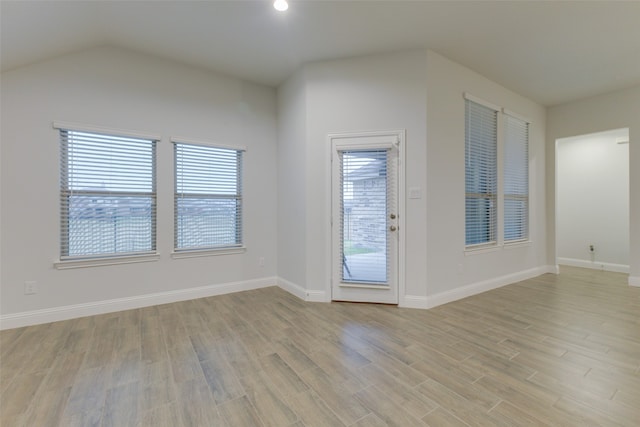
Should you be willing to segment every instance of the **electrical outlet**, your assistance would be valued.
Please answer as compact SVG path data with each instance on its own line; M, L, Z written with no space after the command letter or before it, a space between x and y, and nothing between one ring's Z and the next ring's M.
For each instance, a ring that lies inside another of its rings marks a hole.
M594 251L595 253L595 249L593 244L589 245L589 251L593 253Z
M264 267L265 265L265 258L263 257L259 257L258 261L258 265L261 267Z
M38 291L37 286L37 282L35 281L25 281L24 284L24 294L27 295L32 295L37 293Z

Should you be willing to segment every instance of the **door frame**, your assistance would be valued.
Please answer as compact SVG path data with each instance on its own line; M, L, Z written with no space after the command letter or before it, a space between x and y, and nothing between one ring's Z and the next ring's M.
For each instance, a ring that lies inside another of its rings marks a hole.
M404 301L405 289L405 268L406 227L405 164L406 129L394 129L390 130L364 131L337 133L329 133L327 137L326 150L328 160L326 186L327 190L326 195L326 236L328 236L325 249L327 263L325 295L328 302L333 301L333 288L332 283L334 262L332 254L333 244L332 213L332 203L333 196L332 191L332 161L333 153L332 149L334 141L362 137L387 137L394 138L397 142L398 155L397 176L398 181L397 198L398 228L397 232L398 238L397 283L398 303L400 307Z

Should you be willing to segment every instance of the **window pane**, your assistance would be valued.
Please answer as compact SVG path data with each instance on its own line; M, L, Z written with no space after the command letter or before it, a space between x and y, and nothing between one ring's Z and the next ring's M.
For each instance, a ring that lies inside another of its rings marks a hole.
M242 151L201 145L174 142L175 168L175 250L194 250L238 246L242 245L242 202L241 187Z
M341 196L342 210L341 214L342 276L342 281L346 282L384 285L388 283L388 254L389 246L387 228L388 199L387 195L388 187L387 170L388 154L387 150L355 150L340 152L342 192Z
M471 245L480 244L495 241L495 226L496 222L495 213L495 200L488 198L483 198L468 196L465 203L466 213L466 244Z
M155 252L155 229L156 207L155 182L155 140L60 129L61 151L61 259L67 259Z
M85 190L143 192L153 191L154 146L152 141L72 131L64 131L67 148L63 153L66 157L68 166L66 179L70 190Z
M466 125L465 130L465 150L466 232L465 245L470 245L496 242L497 216L497 111L466 99L465 108Z
M153 251L152 242L153 227L151 214L154 200L150 197L111 197L99 195L69 196L69 212L68 225L69 245L68 256L75 257L93 255L141 252Z
M238 160L239 150L223 149L205 146L182 144L176 144L176 192L181 193L200 194L233 195L238 194L238 172L239 164Z
M505 241L512 240L518 240L526 238L527 227L528 203L526 199L521 200L519 199L511 199L505 198L504 202L505 210L505 224L504 237Z
M237 199L197 198L178 198L177 203L177 248L198 248L226 246L232 246L240 243L240 230L236 219L240 217L240 205Z
M528 170L528 123L524 121L505 114L505 140L504 173L504 241L527 239L528 235L528 199L529 193Z

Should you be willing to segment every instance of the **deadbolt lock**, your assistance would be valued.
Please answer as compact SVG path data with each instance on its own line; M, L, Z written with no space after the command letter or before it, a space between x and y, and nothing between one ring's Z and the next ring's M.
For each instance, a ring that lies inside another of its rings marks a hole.
M390 214L390 219L396 219L396 215L393 213Z

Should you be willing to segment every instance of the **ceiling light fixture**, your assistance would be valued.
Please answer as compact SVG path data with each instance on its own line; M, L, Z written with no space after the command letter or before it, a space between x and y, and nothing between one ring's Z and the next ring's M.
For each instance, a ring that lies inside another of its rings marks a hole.
M274 8L279 11L285 11L287 10L289 6L286 0L275 0L273 4Z

